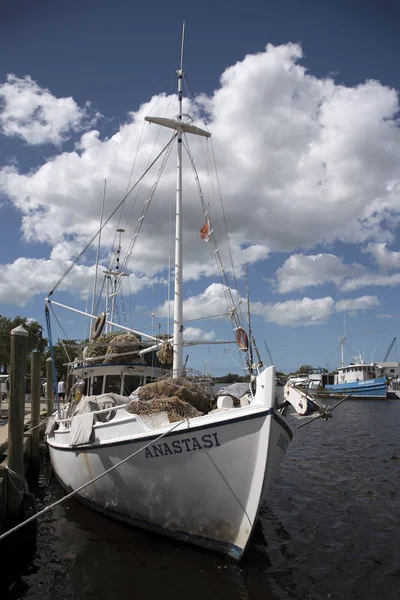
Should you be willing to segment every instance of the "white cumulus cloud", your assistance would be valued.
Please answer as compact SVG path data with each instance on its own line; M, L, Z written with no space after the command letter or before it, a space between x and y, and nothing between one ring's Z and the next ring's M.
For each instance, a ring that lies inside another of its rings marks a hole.
M215 333L212 331L205 331L199 328L195 327L188 327L184 329L184 341L210 341L215 339Z
M366 295L358 298L345 298L336 302L331 296L313 299L308 297L275 303L251 302L251 315L262 317L267 322L272 322L278 325L295 327L300 326L320 325L328 321L331 316L340 311L348 311L357 312L376 308L380 303L379 299L375 296ZM194 319L220 316L227 313L226 295L227 287L221 284L211 284L201 293L184 300L183 307L184 320L189 321ZM168 303L166 302L154 310L157 316L164 317L168 316ZM236 290L231 290L232 298L237 307L241 302L245 306L246 301L237 294ZM190 326L184 331L187 332Z
M297 300L291 300L284 302L261 304L263 303L252 303L252 310L254 314L261 316L267 321L275 323L279 325L285 325L294 327L299 326L319 325L327 321L334 312L335 301L328 296L323 298L313 299L307 297Z
M341 259L332 254L305 255L301 253L290 256L281 267L276 272L277 288L280 293L284 293L291 292L298 289L301 290L306 287L320 285L331 282L340 285L344 279L356 276L362 274L365 269L362 265L354 263L352 264L344 264Z
M371 309L377 307L380 303L379 299L375 296L366 295L361 297L356 298L342 299L337 302L334 309L338 312L341 311L347 311L366 310Z
M341 285L341 289L346 292L350 291L354 291L363 287L370 286L385 286L394 287L400 284L400 273L390 274L390 275L375 273L367 273L365 274L346 281Z
M399 221L400 179L400 132L396 121L399 108L397 91L372 80L353 86L338 85L334 80L315 77L302 65L302 47L289 43L278 46L268 45L264 51L245 57L222 73L219 86L210 96L200 95L197 101L205 110L212 141L190 138L189 143L217 237L227 226L231 234L231 245L218 245L226 258L232 253L242 275L244 262L260 263L276 251L294 252L341 240L350 243L383 243L392 241ZM115 208L126 191L133 162L135 166L131 186L168 140L170 133L143 122L148 114L174 117L178 98L160 93L133 110L112 137L104 138L100 127L85 132L73 151L60 152L27 173L14 164L0 169L0 189L20 213L24 240L45 243L50 248L57 246L52 260L72 258L74 247L80 246L96 231L104 182L107 178L106 215ZM7 135L17 135L30 143L59 143L69 131L82 127L85 117L72 98L56 98L29 78L12 77L3 84L3 132ZM133 267L136 272L152 277L166 271L170 252L170 216L174 213L175 161L171 158L166 166L135 246ZM200 240L199 232L204 220L190 164L186 156L184 164L184 278L201 279L215 272L211 246ZM313 263L307 255L296 259L316 286L323 276L318 270L325 260L332 281L342 286L347 277L365 281L358 265L342 265L339 259L323 255ZM134 191L126 204L122 221L128 240L132 234L156 175L155 169ZM282 290L299 289L300 281L288 262L278 276ZM119 220L118 212L103 236L103 243L110 248ZM185 98L184 109L201 126L198 104ZM208 158L214 153L217 159L218 181ZM224 199L224 208L215 205L220 184ZM329 303L325 301L317 307L322 320ZM24 295L37 293L35 286ZM308 303L304 301L302 310L306 313ZM132 211L129 223L123 222ZM134 161L140 139L140 151Z
M13 263L6 265L0 265L0 271L3 275L0 279L0 303L14 304L20 306L26 305L32 297L42 293L43 299L65 272L70 265L70 261L23 258L18 258ZM90 297L93 291L93 284L95 273L95 266L77 265L71 272L68 277L60 286L60 290L70 290L80 299ZM161 280L130 274L130 290L133 295L145 288L161 282Z
M228 313L227 300L228 288L222 284L211 284L201 293L195 296L191 296L183 301L183 312L184 320L189 321L194 319L220 316ZM164 317L168 316L169 312L169 306L167 300L163 305L159 307L154 311L157 316ZM230 292L236 306L240 301L239 296L235 290L231 290Z
M328 296L321 298L313 299L306 297L298 299L275 303L252 303L252 312L262 317L267 321L275 323L282 326L292 326L290 327L320 325L328 321L331 316L336 312L344 310L351 310L355 315L358 310L372 309L379 305L379 300L374 296L367 296L351 299L342 299L335 303L332 297Z
M0 86L0 124L2 135L19 137L29 144L36 145L47 143L58 145L65 140L69 131L79 131L91 125L101 115L92 113L89 103L84 107L79 107L72 97L62 98L56 98L49 90L42 88L28 75L24 77L18 77L13 74L8 74L6 80Z
M389 250L386 243L369 243L364 251L372 256L381 268L385 270L400 270L400 251L395 251Z

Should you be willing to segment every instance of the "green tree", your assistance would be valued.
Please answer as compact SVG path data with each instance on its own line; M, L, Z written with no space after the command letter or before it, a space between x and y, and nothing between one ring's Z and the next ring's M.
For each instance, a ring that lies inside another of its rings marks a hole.
M76 357L80 357L82 354L84 343L74 340L63 340L59 339L57 344L54 344L53 348L57 377L59 379L67 376L68 367L66 363L73 361ZM44 360L50 357L50 350L48 350L45 355Z
M36 321L23 317L17 316L12 320L4 316L0 316L0 365L6 370L10 362L11 330L21 325L28 331L28 360L30 359L30 355L33 350L36 350L43 353L47 346L47 339L43 335L43 327Z
M308 374L312 373L314 369L313 368L311 365L303 365L299 368L298 373L301 374Z
M216 378L213 379L214 383L224 383L229 384L237 382L245 382L249 381L249 376L241 376L237 374L228 373L227 375Z

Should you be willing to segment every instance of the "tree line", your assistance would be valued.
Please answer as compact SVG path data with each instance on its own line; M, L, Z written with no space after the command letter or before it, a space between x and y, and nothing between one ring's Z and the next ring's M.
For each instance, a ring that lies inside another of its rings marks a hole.
M11 339L11 330L21 325L28 331L28 370L32 351L39 351L42 355L42 362L41 366L42 372L45 375L46 361L50 356L50 350L48 344L48 340L44 335L43 328L38 322L25 317L17 316L13 319L0 315L0 371L8 374L10 361ZM57 376L59 378L67 376L67 368L66 364L68 360L65 350L65 346L72 361L77 355L81 354L83 346L87 341L81 342L74 340L59 340L54 346L54 353Z

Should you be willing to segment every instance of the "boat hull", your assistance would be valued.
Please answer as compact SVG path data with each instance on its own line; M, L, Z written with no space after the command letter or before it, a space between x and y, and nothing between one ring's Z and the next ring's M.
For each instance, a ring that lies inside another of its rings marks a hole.
M352 398L375 399L387 399L387 384L386 377L375 378L375 379L360 381L348 382L332 385L326 385L325 389L333 396L352 394Z
M157 442L157 435L138 440L127 440L89 447L72 448L57 442L57 434L48 441L53 468L59 481L68 491L75 490L136 451L144 449L131 459L80 492L77 497L99 511L136 526L154 531L240 559L254 528L263 492L269 487L282 461L291 436L290 430L271 409L254 411L238 410L246 412L241 417L229 418L225 415L213 423L191 425L201 418L182 424L186 428L168 434Z

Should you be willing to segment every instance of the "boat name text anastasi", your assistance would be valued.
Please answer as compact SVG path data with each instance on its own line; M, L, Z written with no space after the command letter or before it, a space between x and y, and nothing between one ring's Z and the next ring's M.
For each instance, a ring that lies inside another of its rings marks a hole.
M221 445L218 439L218 433L213 433L211 434L205 434L199 438L195 437L189 437L179 440L175 440L171 442L164 442L157 444L153 444L145 449L145 458L156 458L160 456L179 454L183 452L190 452L198 450L208 449L219 446Z

